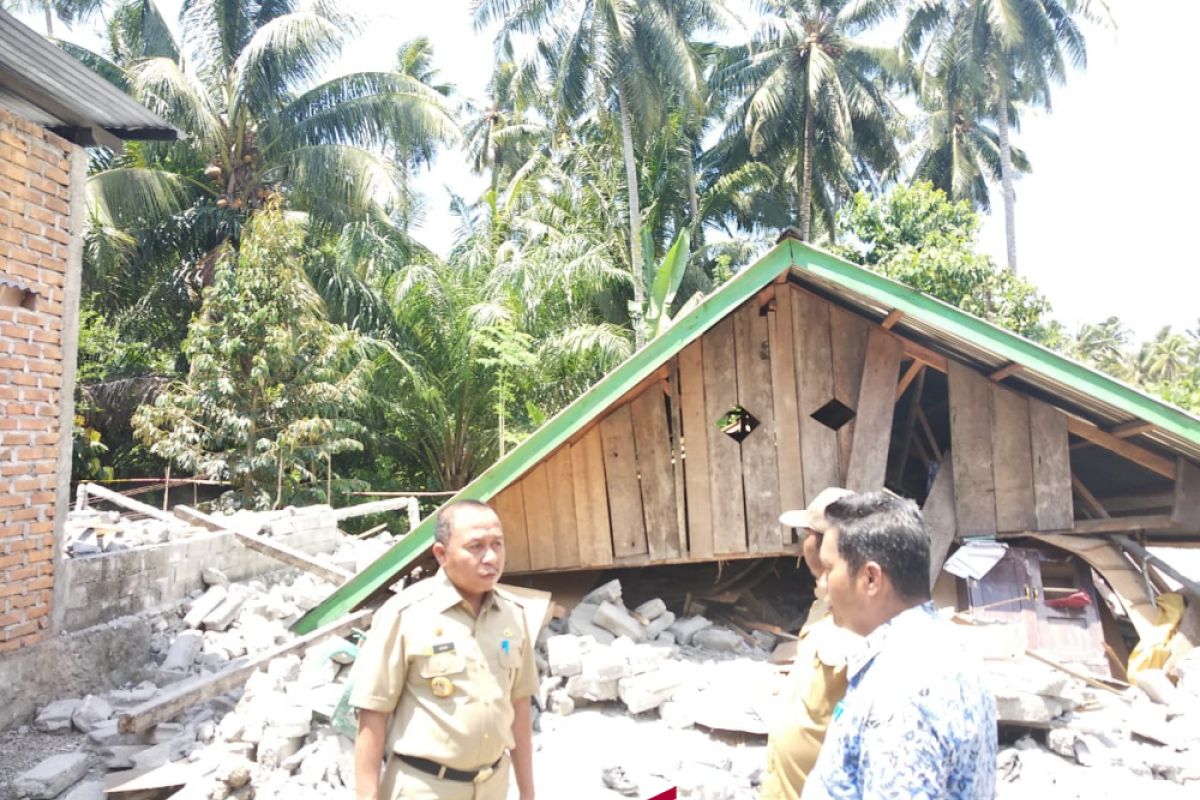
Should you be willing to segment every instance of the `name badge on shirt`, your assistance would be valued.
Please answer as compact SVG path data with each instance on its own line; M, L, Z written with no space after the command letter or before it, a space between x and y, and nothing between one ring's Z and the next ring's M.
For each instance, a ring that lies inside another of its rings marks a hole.
M844 701L839 701L835 706L832 712L832 719L836 721L840 717L844 710Z
M456 647L454 642L446 642L442 643L434 644L432 650L433 654L438 654L446 652L451 652L455 651Z

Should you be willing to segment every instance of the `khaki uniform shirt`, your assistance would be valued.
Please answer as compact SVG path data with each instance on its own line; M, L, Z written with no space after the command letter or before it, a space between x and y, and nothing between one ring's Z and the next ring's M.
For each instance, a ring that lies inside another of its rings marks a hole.
M409 587L381 607L355 663L350 702L355 707L392 714L388 737L389 753L425 758L454 769L473 771L492 765L512 746L513 701L535 694L538 681L533 644L522 612L516 601L499 588L485 597L477 617L442 570L433 577ZM396 759L390 759L381 791L394 776ZM507 762L497 769L507 780ZM458 788L469 790L472 785L459 782ZM424 777L442 784L433 775Z
M800 635L800 641L792 672L792 689L786 714L768 735L767 764L761 783L761 800L797 800L815 763L835 706L844 697L847 687L847 656L861 641L861 637L834 625L826 603L818 598Z

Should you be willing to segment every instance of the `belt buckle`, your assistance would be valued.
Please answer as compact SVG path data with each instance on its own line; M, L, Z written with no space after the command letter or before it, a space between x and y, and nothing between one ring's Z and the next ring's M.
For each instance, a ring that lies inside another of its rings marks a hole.
M480 770L473 779L473 783L479 784L488 780L494 772L494 769L491 765Z

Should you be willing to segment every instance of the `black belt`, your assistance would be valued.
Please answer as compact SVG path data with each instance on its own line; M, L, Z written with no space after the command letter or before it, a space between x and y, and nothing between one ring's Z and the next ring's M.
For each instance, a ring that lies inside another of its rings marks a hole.
M466 771L449 768L434 761L418 757L398 754L397 758L403 762L423 772L439 778L461 782L481 782L489 778L501 761L503 756L491 765L476 771Z

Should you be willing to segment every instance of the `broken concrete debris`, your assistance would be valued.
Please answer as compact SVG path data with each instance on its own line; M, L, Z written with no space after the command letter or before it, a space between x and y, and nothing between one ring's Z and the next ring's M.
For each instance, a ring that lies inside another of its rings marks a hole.
M42 761L32 769L18 776L14 782L14 787L19 796L30 798L34 800L47 800L58 797L61 793L81 779L87 773L89 760L87 752L77 751L70 753L55 755Z

